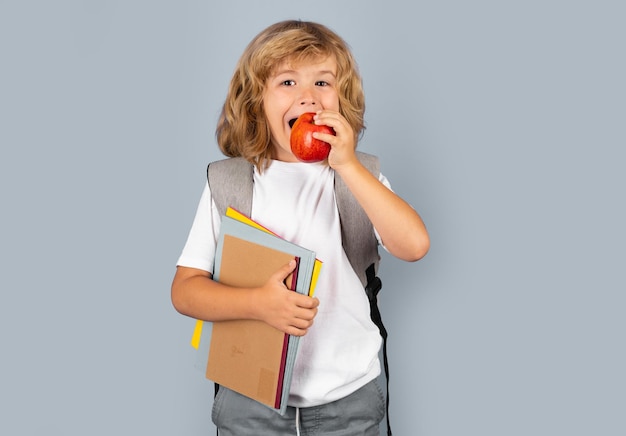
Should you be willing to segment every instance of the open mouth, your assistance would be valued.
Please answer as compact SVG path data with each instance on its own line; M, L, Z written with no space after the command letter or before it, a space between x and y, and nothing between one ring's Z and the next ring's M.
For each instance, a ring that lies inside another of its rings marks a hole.
M291 119L288 123L291 129L292 127L293 129L293 126L295 123L297 119L298 118L295 118Z

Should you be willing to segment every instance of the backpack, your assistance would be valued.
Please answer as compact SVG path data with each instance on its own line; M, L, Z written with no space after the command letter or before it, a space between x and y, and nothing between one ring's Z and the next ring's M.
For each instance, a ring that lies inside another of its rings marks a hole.
M387 390L386 410L388 435L392 435L389 424L389 371L387 355L387 332L383 324L377 301L377 296L382 287L382 283L377 274L380 257L378 253L378 243L371 222L342 179L336 174L334 189L341 226L342 245L352 267L364 286L370 305L370 314L372 321L376 324L383 339L383 359ZM221 216L229 206L248 216L251 216L253 189L254 166L242 157L235 157L212 162L207 166L207 178L212 197ZM378 158L372 155L360 152L355 152L359 160L377 179L380 171Z

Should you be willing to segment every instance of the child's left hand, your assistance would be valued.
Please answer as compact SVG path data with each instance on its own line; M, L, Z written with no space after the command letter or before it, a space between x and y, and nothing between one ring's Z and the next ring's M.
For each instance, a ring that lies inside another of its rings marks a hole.
M348 122L339 112L328 110L324 110L316 113L314 120L315 124L328 126L334 129L335 135L318 132L313 133L313 137L331 144L331 150L328 157L328 164L333 168L346 164L356 159L355 151L356 145L356 139L354 131Z

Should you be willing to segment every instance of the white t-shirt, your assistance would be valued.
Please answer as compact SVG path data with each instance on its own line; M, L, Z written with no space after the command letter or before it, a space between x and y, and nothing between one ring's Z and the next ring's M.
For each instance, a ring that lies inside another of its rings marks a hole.
M288 404L297 407L308 407L327 403L347 396L377 377L380 373L378 354L382 340L377 328L370 318L369 303L362 285L350 264L341 244L341 231L334 190L334 171L324 164L289 163L273 160L271 164L261 175L255 170L251 218L287 240L314 251L323 264L315 295L321 302L313 325L305 336L301 337L293 376ZM177 265L212 271L220 223L220 217L207 184L202 195L188 239ZM389 188L389 182L381 174L380 181Z

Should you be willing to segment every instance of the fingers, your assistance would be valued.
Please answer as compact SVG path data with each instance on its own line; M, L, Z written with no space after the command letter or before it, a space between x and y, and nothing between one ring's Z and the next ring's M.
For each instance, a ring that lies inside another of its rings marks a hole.
M331 135L326 133L314 132L312 137L328 143L331 145L331 150L328 158L328 162L332 168L351 162L355 157L354 151L356 147L356 137L351 126L345 118L339 112L327 110L323 110L316 113L314 120L316 124L329 126L335 131L335 135Z
M296 260L292 259L289 263L284 265L271 276L267 284L272 283L272 287L278 285L283 288L286 288L285 283L287 278L294 270L297 264Z
M317 112L314 118L315 125L325 125L331 127L335 131L335 135L316 132L314 136L321 140L328 142L332 141L334 137L353 136L351 135L352 129L347 121L340 113L326 110Z
M289 328L293 330L291 334L298 336L304 335L313 324L318 311L319 301L317 298L313 298L298 294L294 294L297 298L295 307L289 321Z
M335 126L337 127L348 126L347 120L340 113L336 111L326 110L322 110L315 113L314 120L315 124L322 125L327 125L334 128Z
M294 314L294 318L305 320L313 320L318 311L319 301L317 298L312 298L307 296L297 295L301 297L297 303L296 311L295 309Z
M285 330L286 333L296 336L302 336L307 333L309 328L313 325L315 317L317 313L317 306L319 302L317 301L314 308L308 309L300 309L292 318L289 326ZM315 299L309 298L310 301Z
M289 263L280 268L274 275L273 277L278 281L282 283L294 270L297 264L294 258Z
M289 328L290 334L297 336L302 336L306 334L308 330L314 324L314 319L318 312L319 299L300 294L294 292L290 296L293 304L291 314L289 317Z

